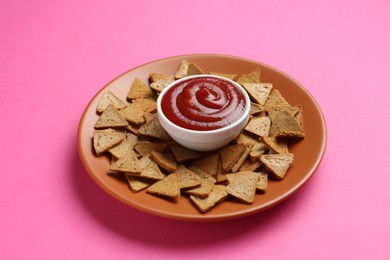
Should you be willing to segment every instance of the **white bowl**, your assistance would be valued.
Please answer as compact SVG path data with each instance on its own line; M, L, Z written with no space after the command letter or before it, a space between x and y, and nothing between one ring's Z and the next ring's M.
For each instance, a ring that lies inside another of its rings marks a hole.
M175 141L183 146L196 151L210 151L218 149L226 145L236 138L246 125L249 119L250 105L250 99L247 93L238 83L226 78L213 75L204 74L200 75L189 76L178 80L166 86L160 94L157 100L157 111L160 124ZM193 78L200 78L203 77L212 77L221 79L231 83L243 94L245 101L245 110L242 116L235 122L231 123L231 124L221 128L213 130L191 130L177 125L172 122L164 115L161 104L163 97L169 89L181 82Z

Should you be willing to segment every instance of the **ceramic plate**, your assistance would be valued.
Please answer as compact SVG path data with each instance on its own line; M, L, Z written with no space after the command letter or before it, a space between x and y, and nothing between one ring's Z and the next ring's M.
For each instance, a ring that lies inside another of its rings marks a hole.
M240 57L210 54L194 54L167 58L151 62L140 66L126 72L113 80L100 90L92 99L86 108L80 121L78 135L78 148L81 160L85 168L94 181L104 190L113 197L126 204L137 209L151 214L174 219L194 221L213 221L237 218L260 212L278 204L288 198L303 186L315 172L321 161L326 148L326 127L323 115L320 108L314 98L304 87L291 77L276 69L260 62ZM293 145L290 150L295 156L293 164L282 181L270 181L266 194L257 194L254 203L249 205L229 199L218 205L205 214L201 214L185 195L173 202L148 194L144 191L133 193L126 184L108 175L109 170L109 160L107 156L96 157L93 151L92 140L94 125L98 117L96 110L99 99L104 91L110 90L125 101L132 82L137 77L147 83L149 73L156 72L174 75L182 59L194 62L207 72L234 73L238 74L250 72L257 67L261 67L261 82L271 82L276 90L277 88L291 105L301 105L303 109L304 128L306 135L303 140Z

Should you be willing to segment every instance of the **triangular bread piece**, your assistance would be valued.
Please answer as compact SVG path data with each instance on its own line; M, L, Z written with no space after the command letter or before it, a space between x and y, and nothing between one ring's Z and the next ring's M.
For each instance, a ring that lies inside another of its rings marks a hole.
M109 90L108 90L106 91L105 91L99 101L97 108L98 113L102 113L109 105L111 105L116 109L120 109L124 108L127 104L115 95L114 93Z
M166 131L161 125L157 117L157 114L154 114L150 120L146 122L143 126L140 127L138 131L141 135L148 137L156 138L168 141L169 139L170 141L170 137Z
M272 108L277 107L290 107L290 105L284 98L281 94L279 90L275 89L273 89L269 95L264 105L265 110L267 111Z
M149 79L151 83L160 81L161 80L167 80L173 82L175 79L173 75L166 74L160 73L150 73L149 78Z
M219 160L220 160L220 156L219 153L216 153L190 162L189 165L190 165L199 169L205 172L210 175L210 176L215 177L217 173Z
M139 109L145 112L145 114L153 113L157 111L157 103L155 99L151 98L138 98L133 101L133 104L139 108L137 109Z
M150 154L151 158L158 163L159 166L166 170L170 172L174 172L177 168L177 163L173 155L169 153L164 153L156 151L151 151Z
M272 136L298 137L304 137L305 135L302 125L288 108L277 108L269 109L268 113L272 123L270 129L269 135Z
M255 68L255 69L248 73L243 74L239 76L236 80L237 83L243 85L241 84L249 82L252 83L260 83L260 77L261 69L259 68Z
M137 124L137 125L145 123L144 112L142 108L134 103L131 103L126 107L118 111L122 118L133 124Z
M242 131L244 132L241 132L236 140L236 143L242 143L248 146L253 146L259 143L259 139L258 136L253 134L246 131Z
M145 178L137 176L132 175L127 173L125 173L125 176L128 183L129 187L133 192L137 192L142 190L146 188L155 182L155 180Z
M139 160L142 170L140 174L138 176L150 179L159 180L163 179L165 176L161 171L158 165L155 161L151 159L149 154L144 156L140 159Z
M280 180L284 178L287 172L287 171L292 163L294 158L294 155L290 153L286 153L288 154L266 154L261 156L260 159L263 164L269 172L273 174L274 177L278 180Z
M110 170L115 171L125 172L132 173L141 173L142 169L141 165L134 151L130 151L125 157L117 159L118 160L113 160L110 166Z
M202 154L198 152L192 150L181 146L172 146L171 149L172 152L175 157L177 162L180 163L190 160L193 160L198 159L202 157Z
M188 169L183 165L178 165L178 166L175 172L178 175L180 184L180 188L183 189L195 187L200 185L201 184L201 180L199 176L190 170Z
M139 98L145 98L152 97L155 95L151 88L144 83L141 79L137 78L135 78L132 84L128 93L127 98L131 100Z
M256 190L259 192L266 192L268 185L268 175L267 173L263 171L260 171L255 173L259 174L259 179L256 186Z
M260 137L263 136L268 136L269 134L270 129L271 125L271 121L269 117L265 116L260 116L258 117L253 117L246 126L245 129L245 130L254 134Z
M230 170L232 171L230 172L237 172L241 166L242 165L249 154L251 149L247 146L245 146L245 150L244 151L240 156L238 159L233 165Z
M223 169L222 165L222 161L220 159L218 163L218 168L217 173L215 179L216 179L216 183L222 183L226 181L227 181L227 177L225 176L229 173Z
M153 151L159 152L163 152L166 149L167 145L163 143L149 142L140 142L134 145L134 150L139 154L142 156L144 156L152 152Z
M188 65L187 76L202 74L205 74L205 72L197 65L193 63L191 63Z
M107 128L109 129L95 130L94 129L93 136L93 144L95 151L96 155L99 156L121 142L126 138L126 131L115 129Z
M261 142L259 142L252 146L249 154L252 161L254 161L258 160L261 155L265 154L267 150L267 146L263 143Z
M253 161L249 158L247 158L244 162L239 169L239 172L252 171L256 171L261 165L261 163L259 159L257 159Z
M139 137L131 133L127 133L126 139L119 144L109 149L109 151L113 156L117 158L121 158L125 157L127 153L128 153L134 149L134 145L139 142Z
M288 148L288 144L286 138L280 137L279 138L277 137L272 136L272 137L263 136L262 138L261 136L261 140L267 147L267 148L276 153L281 154L287 153L289 152Z
M264 106L257 103L251 102L250 113L250 115L255 115L260 113L264 111Z
M126 127L128 124L127 122L114 107L115 106L109 105L103 112L95 124L95 129L112 128L122 127Z
M260 105L264 105L273 87L274 86L270 83L253 83L245 82L241 84L251 97L253 99Z
M255 196L257 183L259 178L258 174L251 172L239 172L235 173L227 174L227 178L229 183L226 187L227 192L231 195L241 200L246 203L250 204L253 203Z
M234 164L246 150L246 146L243 144L236 144L232 145L228 145L224 147L220 150L220 153L222 164L223 169L226 171L230 170L231 168Z
M226 188L224 185L214 185L212 190L209 196L205 198L193 195L190 195L190 199L202 213L205 213L217 204L223 201L228 195Z
M160 92L167 86L171 83L175 81L175 77L171 75L164 74L158 73L151 73L149 78L150 82L151 82L150 87L158 93Z
M180 192L180 185L179 178L177 173L172 173L168 175L163 179L158 181L152 185L147 188L147 192L153 194L174 198L180 197L181 193Z
M182 78L186 76L187 76L188 68L188 64L189 66L190 62L184 59L181 62L180 66L176 73L175 74L175 78L178 79Z
M194 188L186 190L185 192L189 194L195 195L201 197L208 197L216 181L213 177L201 170L195 167L189 165L188 169L190 170L200 177L201 183L199 187Z
M302 107L299 105L295 106L292 106L288 108L291 111L295 118L301 126L303 129L303 124Z

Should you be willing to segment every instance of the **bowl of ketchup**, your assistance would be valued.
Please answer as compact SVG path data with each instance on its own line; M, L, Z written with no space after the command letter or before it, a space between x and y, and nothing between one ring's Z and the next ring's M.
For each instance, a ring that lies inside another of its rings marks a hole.
M162 126L175 141L187 148L198 151L211 151L220 148L234 140L246 125L249 119L250 103L250 98L244 89L237 83L229 79L219 76L202 74L200 75L189 76L178 80L167 86L160 94L157 100L157 106L158 118Z

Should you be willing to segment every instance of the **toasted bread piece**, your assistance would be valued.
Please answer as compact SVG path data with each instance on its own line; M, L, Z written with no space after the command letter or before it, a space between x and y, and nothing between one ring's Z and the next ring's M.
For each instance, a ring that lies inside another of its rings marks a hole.
M198 152L192 150L181 146L172 146L171 149L172 152L175 157L177 162L180 163L190 160L193 160L198 159L202 157L202 154Z
M139 161L135 152L134 151L130 151L125 157L117 159L118 160L112 160L110 167L110 170L115 171L131 173L141 173L142 169L141 165Z
M254 134L260 137L263 136L268 136L269 134L270 129L271 125L271 121L269 117L265 116L260 116L258 117L253 117L246 126L245 129L245 130Z
M295 156L291 153L286 153L288 154L266 154L261 156L260 159L263 164L270 173L278 180L280 180L284 178L289 168L293 161L294 157Z
M95 124L94 128L97 129L112 128L116 128L125 127L129 124L128 123L120 114L114 107L113 105L109 105L103 112Z
M239 169L239 172L251 171L253 172L257 170L261 165L260 159L256 160L252 160L249 158L247 158L244 162Z
M235 163L245 151L247 147L243 144L235 144L233 145L228 145L220 149L220 157L221 155L222 166L225 171L229 171Z
M168 146L164 143L150 142L138 142L138 143L134 145L134 150L139 154L142 156L144 156L152 152L153 151L159 152L163 152L166 148Z
M216 179L216 183L223 183L223 182L227 181L227 177L225 176L229 173L223 169L222 164L222 162L223 161L219 160L217 173L215 179Z
M137 176L126 173L125 172L125 176L130 189L131 190L134 192L137 192L142 190L155 183L155 180Z
M242 131L244 132L241 132L236 140L236 143L241 143L247 145L245 146L250 146L250 147L255 145L259 143L259 137L256 135L246 131Z
M186 76L187 76L188 68L188 64L189 66L190 62L184 59L181 62L180 66L176 72L175 74L175 78L178 79L182 78Z
M136 124L130 123L126 126L126 130L130 132L131 133L136 134L134 135L140 136L138 131L140 127L141 126Z
M268 113L272 123L270 129L269 135L272 136L296 137L304 137L305 135L302 125L288 108L279 107L277 108L268 109Z
M131 133L127 133L126 138L126 139L119 144L109 149L109 152L116 158L122 158L126 156L126 154L133 150L134 150L134 145L139 142L139 137Z
M293 113L293 114L296 119L303 129L303 114L302 116L303 111L302 107L299 105L295 106L293 106L288 109Z
M117 145L123 141L126 137L126 131L117 129L107 128L109 129L95 130L94 129L93 136L93 144L96 155L99 156L110 149L111 148Z
M259 68L255 68L255 69L248 73L243 74L238 77L237 77L236 81L237 83L242 85L244 83L260 83L260 77L261 69Z
M149 154L148 154L139 159L139 160L142 170L140 174L138 176L150 179L156 180L160 180L164 178L165 176L161 171L158 165L155 161L151 159Z
M268 185L268 174L264 171L260 171L255 173L259 174L259 179L256 186L256 190L259 192L266 192Z
M102 113L109 105L111 105L116 109L121 109L125 107L126 105L126 103L109 90L105 91L99 101L99 102L97 106L97 111L98 113Z
M191 63L188 65L187 76L202 74L205 74L205 72L197 65L193 63Z
M145 84L141 79L137 78L135 78L131 86L127 96L128 99L132 100L140 98L144 98L153 97L155 96L155 94L150 87Z
M260 142L257 143L251 147L251 150L249 154L252 161L253 162L258 160L260 156L268 151L266 145L264 143Z
M150 88L154 90L158 93L159 93L167 86L171 83L175 81L175 77L171 75L164 74L158 73L151 73L149 79L151 83L150 86Z
M192 161L188 164L194 167L196 167L210 175L210 176L215 177L217 173L218 167L218 163L220 159L220 157L219 153L217 153L195 160Z
M155 112L157 108L157 104L155 100L154 99L146 98L138 98L133 101L133 102L123 109L119 110L120 115L129 122L135 124L144 124L146 120L145 119L146 116L150 113Z
M198 168L197 168L193 166L190 166L187 168L200 177L201 182L200 186L195 188L189 189L185 191L188 195L189 194L195 195L201 197L208 197L216 181L213 177Z
M147 188L147 192L153 194L160 195L173 198L177 198L181 196L180 187L180 183L179 178L177 173L172 173L168 175L163 179L156 182Z
M289 152L288 145L286 138L282 137L277 137L273 136L269 137L263 136L260 140L266 145L268 149L269 149L275 153L283 154Z
M208 74L213 75L220 76L234 81L237 78L238 74L221 73L216 72L211 72Z
M175 173L177 173L178 177L179 177L180 187L182 189L190 188L199 186L201 184L201 180L199 176L187 168L183 165L178 165L176 170Z
M241 166L244 162L248 155L249 155L251 148L247 146L245 146L245 150L244 151L240 156L238 159L233 165L230 170L232 171L230 172L237 172Z
M273 87L274 86L270 83L255 83L244 82L242 85L246 91L247 91L251 98L261 105L264 105Z
M250 204L253 203L255 196L257 183L259 178L258 174L251 172L239 172L235 173L227 174L227 178L229 183L226 187L227 192L231 195L241 200L246 203Z
M156 151L151 151L150 154L151 158L158 163L159 166L166 170L170 172L174 172L177 168L177 163L173 155L169 153L164 153Z
M143 136L155 138L165 140L167 141L170 140L170 137L163 127L161 125L157 117L157 114L154 114L150 120L146 122L143 126L141 126L138 132Z
M154 82L150 84L150 88L157 92L157 93L161 93L163 89L171 83L174 81L166 80L159 80L161 81Z
M134 100L133 103L135 106L139 107L140 110L144 111L145 115L151 113L155 113L157 110L157 103L155 99L151 98L138 98Z
M224 185L214 185L212 190L209 196L205 198L193 195L190 195L190 199L202 213L205 213L217 204L223 201L228 195L226 188Z
M272 108L279 107L290 107L290 105L284 98L281 94L279 90L275 89L273 89L269 95L264 105L265 110L267 111Z
M138 106L133 103L132 103L120 110L119 111L120 114L122 118L123 118L127 121L133 124L137 124L138 125L143 124L145 123L144 112L141 107Z
M257 103L251 102L250 113L250 115L254 115L258 114L262 112L264 112L264 106Z
M168 80L172 82L175 80L175 77L172 75L160 73L150 73L149 78L149 79L151 83L160 81L161 80Z

